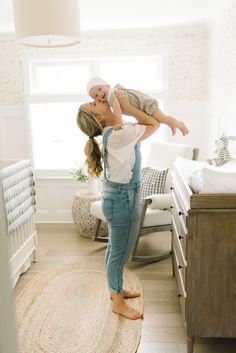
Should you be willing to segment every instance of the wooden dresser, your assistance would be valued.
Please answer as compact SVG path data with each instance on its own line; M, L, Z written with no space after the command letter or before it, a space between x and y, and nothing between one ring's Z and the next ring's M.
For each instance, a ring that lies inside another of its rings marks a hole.
M187 341L187 353L193 353L194 337L236 337L236 194L193 194L176 164L172 176L173 185L172 192L173 200L172 215L173 229L172 233L173 267L178 287L178 294L186 327Z

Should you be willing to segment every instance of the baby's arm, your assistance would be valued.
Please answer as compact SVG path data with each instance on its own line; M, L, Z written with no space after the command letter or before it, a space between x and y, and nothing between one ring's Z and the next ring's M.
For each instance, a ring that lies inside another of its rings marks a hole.
M139 124L149 126L147 125L151 126L155 125L158 128L160 125L158 121L153 117L147 114L146 113L130 104L129 100L128 95L127 93L120 90L121 91L117 92L117 97L118 99L123 113L132 116L137 120Z
M113 113L115 117L115 121L114 128L116 130L121 128L122 124L122 112L120 104L117 98L115 97L112 105L111 106Z
M145 125L145 130L141 137L140 137L139 141L142 141L148 138L159 128L160 124L156 119L149 115L139 109L138 109L131 105L129 101L128 94L125 92L120 91L117 95L119 101L122 109L122 112L133 116L137 120L140 125Z

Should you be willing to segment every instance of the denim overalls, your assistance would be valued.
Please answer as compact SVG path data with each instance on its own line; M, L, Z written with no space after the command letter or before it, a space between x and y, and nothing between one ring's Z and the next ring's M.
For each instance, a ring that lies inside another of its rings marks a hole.
M138 234L140 211L140 180L141 158L139 143L135 145L135 161L132 178L129 183L124 184L110 181L107 179L109 174L107 156L108 158L107 143L108 139L114 128L110 128L103 136L104 166L103 188L102 195L102 208L104 215L108 222L109 240L106 252L105 261L107 272L108 283L110 292L119 293L123 290L123 268L126 262L128 261Z

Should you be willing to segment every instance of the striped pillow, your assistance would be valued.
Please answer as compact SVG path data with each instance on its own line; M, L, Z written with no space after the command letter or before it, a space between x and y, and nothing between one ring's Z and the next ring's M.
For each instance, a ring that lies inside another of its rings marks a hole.
M150 195L155 194L161 194L165 192L165 186L168 170L168 169L164 170L160 170L154 169L150 167L145 167L142 169L141 176L141 197L144 198Z

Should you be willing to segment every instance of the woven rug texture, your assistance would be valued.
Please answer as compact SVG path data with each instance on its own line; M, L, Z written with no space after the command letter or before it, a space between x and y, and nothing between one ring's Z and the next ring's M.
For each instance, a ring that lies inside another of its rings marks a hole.
M16 316L19 353L135 353L138 349L141 333L141 320L129 320L111 312L112 304L109 295L104 264L95 262L80 262L57 266L42 272L34 277L19 294L16 299ZM124 274L124 288L142 292L141 284L138 278L132 271L125 269ZM129 303L138 310L143 311L143 295L138 298L128 299Z

